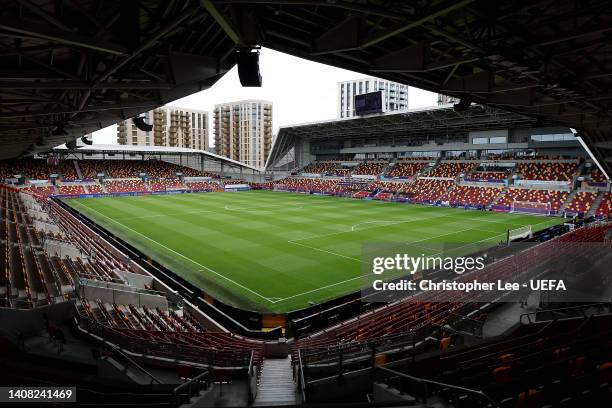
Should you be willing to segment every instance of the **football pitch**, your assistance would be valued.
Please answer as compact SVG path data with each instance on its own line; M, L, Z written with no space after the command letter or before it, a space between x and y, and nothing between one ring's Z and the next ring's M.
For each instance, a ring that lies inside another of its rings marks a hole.
M490 246L505 240L507 230L529 225L535 230L559 223L558 219L525 215L498 213L387 202L265 191L233 192L128 197L116 197L64 200L68 204L217 299L237 307L266 312L288 312L359 290L362 286L363 246L370 244L404 245L410 249L427 255L438 253L441 245L450 245L465 255L474 251L476 246Z

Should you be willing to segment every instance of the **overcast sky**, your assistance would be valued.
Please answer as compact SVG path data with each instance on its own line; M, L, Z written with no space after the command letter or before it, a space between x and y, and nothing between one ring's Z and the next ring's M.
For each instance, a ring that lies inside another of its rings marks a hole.
M265 48L261 50L260 69L263 79L262 88L244 88L240 85L236 66L211 88L170 103L173 106L209 111L209 141L212 142L212 113L215 104L247 99L260 99L273 101L273 133L275 134L281 126L312 122L337 118L338 82L366 77L365 75L309 61ZM409 88L409 109L435 106L437 99L435 94L415 88ZM94 133L94 143L116 144L116 126L111 126Z

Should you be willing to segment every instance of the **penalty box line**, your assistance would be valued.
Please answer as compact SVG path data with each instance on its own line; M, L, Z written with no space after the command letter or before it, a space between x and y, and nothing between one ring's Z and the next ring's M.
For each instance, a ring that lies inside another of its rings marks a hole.
M241 288L271 303L276 303L269 298L241 284L206 266L174 250L131 228L117 221L94 209L83 203L78 203L107 219L133 232L167 250L216 275Z

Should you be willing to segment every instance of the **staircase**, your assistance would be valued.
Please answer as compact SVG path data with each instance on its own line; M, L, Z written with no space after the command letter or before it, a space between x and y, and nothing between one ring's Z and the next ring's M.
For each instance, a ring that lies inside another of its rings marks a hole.
M79 180L82 180L83 178L81 170L77 160L73 160L73 162L75 169L76 172Z
M561 206L559 209L559 214L563 214L567 207L572 201L576 195L576 194L578 191L577 190L570 193L565 201Z
M263 365L256 397L253 406L284 406L296 404L296 393L290 358L286 357L281 359L265 359Z
M386 166L383 168L378 176L383 176L392 169L395 165L397 161L397 159L393 158L391 159L390 159Z
M486 207L486 209L491 209L491 207L497 204L502 197L506 194L507 190L507 188L503 188L496 197L493 198Z
M586 217L594 216L603 199L605 192L601 191L599 191L589 210L586 215Z

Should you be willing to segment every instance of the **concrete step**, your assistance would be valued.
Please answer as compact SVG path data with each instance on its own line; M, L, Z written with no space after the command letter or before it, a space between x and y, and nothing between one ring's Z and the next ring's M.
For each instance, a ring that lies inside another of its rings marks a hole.
M283 406L296 404L295 385L293 381L291 362L289 357L281 359L267 359L264 361L256 397L253 406Z

